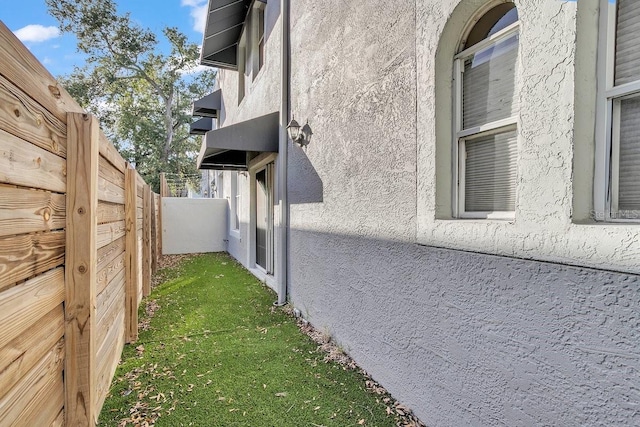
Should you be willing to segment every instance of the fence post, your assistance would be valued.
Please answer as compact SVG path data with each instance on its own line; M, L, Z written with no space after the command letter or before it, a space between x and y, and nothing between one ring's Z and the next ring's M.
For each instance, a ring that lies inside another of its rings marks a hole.
M66 426L95 426L97 419L95 404L96 362L96 308L97 206L99 139L99 125L96 118L86 114L76 113L67 113L67 157L66 234L65 287L66 291L65 310L65 404Z
M143 296L147 296L150 295L151 286L151 199L152 193L149 185L145 184L143 188L143 264L142 266L143 270L142 274L143 280Z
M156 274L157 270L157 235L158 237L157 228L157 220L156 205L157 195L153 192L151 192L151 204L150 208L151 218L151 239L150 243L151 247L151 271L152 275Z
M138 336L138 263L137 214L137 190L136 171L129 165L127 165L125 176L125 217L126 225L125 248L125 305L126 309L125 318L125 342L131 343L137 340Z

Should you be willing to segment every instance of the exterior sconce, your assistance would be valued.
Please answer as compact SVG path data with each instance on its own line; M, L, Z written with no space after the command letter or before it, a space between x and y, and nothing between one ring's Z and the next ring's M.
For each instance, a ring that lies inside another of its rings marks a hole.
M292 119L287 126L288 134L292 141L298 144L302 147L304 147L308 145L313 134L308 122L303 126L301 127L298 122L294 119Z

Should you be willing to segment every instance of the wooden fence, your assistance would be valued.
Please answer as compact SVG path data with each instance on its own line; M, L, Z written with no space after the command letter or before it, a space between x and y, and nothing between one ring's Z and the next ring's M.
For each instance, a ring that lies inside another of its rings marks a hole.
M149 294L151 277L158 251L158 197L104 137L95 118L85 113L12 33L0 23L0 425L51 426L92 426L96 423L124 345L137 339L137 312L142 297Z

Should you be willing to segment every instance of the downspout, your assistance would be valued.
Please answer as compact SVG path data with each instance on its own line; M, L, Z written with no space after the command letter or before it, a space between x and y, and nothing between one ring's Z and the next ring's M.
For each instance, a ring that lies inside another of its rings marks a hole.
M280 229L279 264L280 278L278 282L278 299L276 305L281 306L287 304L288 282L288 242L289 214L287 173L288 165L288 140L287 127L290 107L289 102L289 86L290 82L289 53L290 49L289 30L290 23L289 0L281 0L280 10L281 14L281 94L280 117L279 148L279 159L278 178L280 194Z

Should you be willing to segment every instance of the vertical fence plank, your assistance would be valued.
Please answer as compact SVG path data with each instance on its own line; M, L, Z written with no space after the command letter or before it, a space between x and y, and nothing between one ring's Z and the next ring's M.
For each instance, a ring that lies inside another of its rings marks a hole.
M97 251L96 247L97 231L96 215L98 202L97 191L98 186L99 124L95 118L86 114L68 113L67 190L66 206L67 212L65 286L66 290L65 313L65 403L66 425L95 426L97 417L94 404L96 365L95 361L96 349L95 337L96 311L96 267Z
M151 201L152 193L149 185L145 184L143 192L143 271L143 295L146 296L150 295L151 286Z
M137 192L136 171L128 164L125 175L125 212L126 230L125 245L126 299L125 328L126 342L131 343L137 340L138 334L138 291L138 250L137 227Z
M151 271L152 275L156 275L157 270L157 219L156 206L157 194L151 192L150 202L151 226L151 239L150 243L151 247Z

